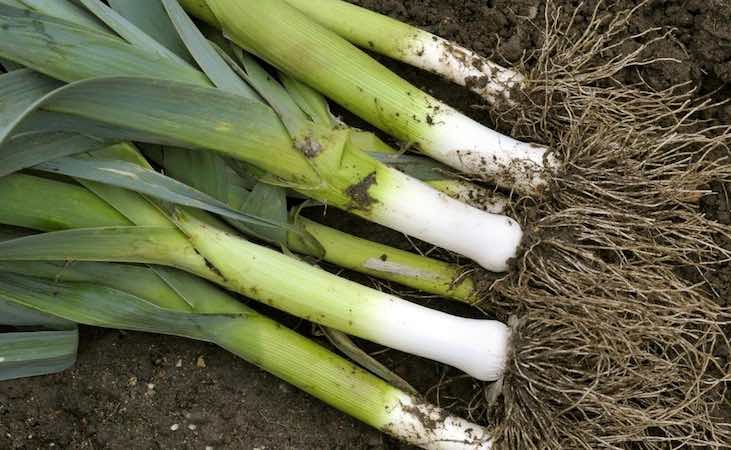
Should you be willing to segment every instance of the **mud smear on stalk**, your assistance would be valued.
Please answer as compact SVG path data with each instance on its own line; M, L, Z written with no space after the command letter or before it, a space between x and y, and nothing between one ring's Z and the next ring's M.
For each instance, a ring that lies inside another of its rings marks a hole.
M368 192L371 186L377 184L376 174L375 171L356 183L346 189L346 194L352 201L352 209L368 210L375 200L371 196Z
M525 68L529 81L520 106L496 113L497 122L512 127L513 135L539 141L554 149L565 170L553 179L548 200L519 199L513 207L530 237L510 276L494 284L483 303L504 319L515 314L520 318L513 340L513 356L506 372L502 400L489 409L498 448L632 448L653 449L685 447L724 448L731 439L731 425L720 413L731 367L713 351L728 344L722 328L728 313L718 302L705 276L731 257L722 243L731 240L731 229L703 215L699 202L714 181L731 179L731 165L727 159L731 145L731 129L711 126L697 117L712 105L695 101L683 85L658 92L643 84L629 85L615 82L617 73L659 61L642 59L646 49L665 38L663 30L650 30L628 37L625 26L635 10L600 16L596 9L589 25L573 33L572 13L547 9L544 48L530 68ZM633 41L636 51L606 59L610 49ZM692 279L686 273L701 274Z

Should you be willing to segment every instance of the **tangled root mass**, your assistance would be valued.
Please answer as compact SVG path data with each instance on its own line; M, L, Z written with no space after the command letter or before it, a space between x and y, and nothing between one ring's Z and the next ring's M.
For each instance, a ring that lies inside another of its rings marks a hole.
M564 172L554 180L553 196L543 200L517 199L514 213L522 218L529 238L512 274L491 287L485 298L502 318L517 315L512 362L505 377L502 400L489 408L499 448L513 449L578 448L724 448L731 440L731 426L720 415L726 384L731 378L728 362L713 354L719 345L729 345L721 327L729 317L719 305L704 276L729 258L730 229L705 217L698 205L712 182L731 179L731 165L728 160L731 130L699 120L699 112L713 106L682 86L656 92L642 82L627 86L615 80L615 74L645 65L671 62L644 58L647 49L668 34L653 28L627 37L627 25L635 10L602 15L597 5L590 26L573 33L573 14L547 7L544 47L525 71L530 76L519 106L496 111L495 120L515 135L550 145L563 162ZM631 44L632 52L615 52Z

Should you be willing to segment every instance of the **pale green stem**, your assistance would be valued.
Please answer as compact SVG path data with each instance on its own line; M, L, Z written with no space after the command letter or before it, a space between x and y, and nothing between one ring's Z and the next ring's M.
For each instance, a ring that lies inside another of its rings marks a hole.
M321 244L325 252L323 256L324 260L342 267L376 277L396 282L415 289L468 303L475 300L475 286L471 277L465 276L459 266L419 255L353 236L305 218L300 217L296 220ZM291 249L303 253L310 253L309 247L294 233L290 233L288 243Z

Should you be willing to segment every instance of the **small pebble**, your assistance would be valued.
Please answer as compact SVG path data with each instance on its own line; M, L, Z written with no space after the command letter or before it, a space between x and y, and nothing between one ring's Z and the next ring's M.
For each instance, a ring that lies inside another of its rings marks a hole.
M193 424L189 424L188 427L189 430L193 431L197 429L197 425Z
M206 366L206 364L203 356L202 355L198 357L196 361L196 367L201 368L205 368Z
M154 384L150 383L147 384L147 389L150 390L154 390L155 386Z
M177 431L179 428L180 427L179 424L176 423L172 425L171 424L170 429L172 431Z
M175 365L176 368L178 368L182 367L182 359L178 359Z

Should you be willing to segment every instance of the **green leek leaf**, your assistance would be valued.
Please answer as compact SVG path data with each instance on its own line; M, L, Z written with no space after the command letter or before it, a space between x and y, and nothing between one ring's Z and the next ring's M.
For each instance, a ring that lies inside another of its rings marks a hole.
M83 227L100 227L126 225L130 223L125 217L107 203L81 186L57 180L17 173L0 178L0 223L14 226L46 231Z
M292 227L288 221L288 212L286 198L286 189L278 186L273 186L262 182L256 184L243 203L238 209L245 214L251 214L260 217L264 217L281 225L277 228L270 227L267 229L255 225L251 226L257 235L261 235L266 237L268 241L277 243L283 246L287 245L287 230Z
M156 79L138 78L104 78L79 81L60 88L38 101L16 120L11 129L21 127L31 112L39 108L67 114L98 122L126 129L125 137L140 131L140 137L156 141L155 136L161 136L166 143L172 140L187 148L208 148L248 162L265 170L271 170L283 177L310 182L320 182L306 157L293 147L287 132L274 111L264 104L216 89Z
M6 127L10 124L29 107L33 105L37 100L56 89L60 87L62 83L27 69L22 69L0 75L0 134L4 134Z
M164 9L159 1L141 0L108 0L109 5L116 11L148 35L183 59L190 63L194 62L184 44L180 39L174 27Z
M180 37L198 64L214 84L221 89L253 100L257 99L256 94L229 66L198 29L176 0L162 0L163 5Z
M134 46L115 36L80 27L75 24L45 16L23 17L24 13L9 7L0 7L0 56L46 74L51 77L69 82L93 77L125 74L177 80L200 85L208 84L207 78L200 72L188 64L161 57L157 54Z
M93 283L117 289L145 299L165 309L180 310L187 311L188 305L181 296L159 277L157 273L149 267L125 264L93 262L29 261L0 261L0 272L13 273L56 281Z
M167 48L149 36L117 12L103 3L99 0L78 0L82 4L92 13L124 39L132 45L163 58L168 59L180 64L188 64Z
M270 75L266 71L256 60L254 57L237 47L234 47L234 52L245 71L247 75L247 80L251 85L268 103L278 114L292 137L296 138L302 135L309 127L309 121L307 117L280 83Z
M177 230L170 228L131 226L121 227L82 228L38 234L2 242L0 242L0 261L86 261L142 263L163 265L171 263L171 256L185 252L196 252L191 248L182 248L180 234Z
M50 16L101 32L108 32L105 26L81 7L68 0L0 0L0 4L8 5L26 12L32 12L41 15Z
M0 333L0 381L43 375L59 372L67 369L75 364L78 345L78 331L75 329L63 331L47 331ZM0 305L0 313L3 309Z
M203 192L220 201L226 201L231 176L226 163L222 157L211 152L178 148L166 147L161 152L158 164L163 167L166 173L189 186Z
M64 157L35 166L35 169L46 171L103 183L151 196L170 203L201 209L249 224L253 224L262 227L280 228L281 224L246 212L239 212L229 208L226 204L163 174L124 161L102 160L87 160L75 158Z
M0 297L19 305L36 310L74 322L88 325L174 335L202 340L211 341L209 329L213 329L219 324L227 322L231 319L231 315L204 315L165 310L145 300L120 290L87 283L56 282L42 279L5 273L0 273Z
M371 157L399 170L415 178L425 181L441 180L454 178L450 173L449 168L442 164L429 158L414 155L374 152L367 152Z
M20 170L51 160L80 153L92 151L110 145L97 139L77 134L61 132L27 133L13 137L0 148L0 178Z
M45 314L33 309L30 309L5 300L0 296L0 324L15 327L41 327L58 330L68 330L74 328L74 324L66 320ZM3 268L0 272L5 272Z
M328 104L326 98L314 89L290 76L282 72L279 72L279 77L290 96L305 113L309 116L312 121L321 125L333 127L336 125Z

